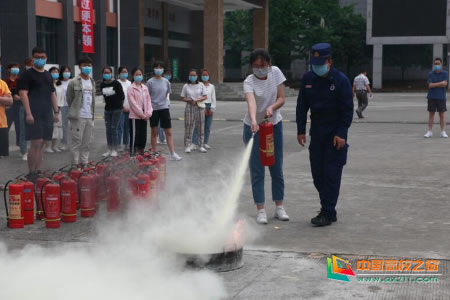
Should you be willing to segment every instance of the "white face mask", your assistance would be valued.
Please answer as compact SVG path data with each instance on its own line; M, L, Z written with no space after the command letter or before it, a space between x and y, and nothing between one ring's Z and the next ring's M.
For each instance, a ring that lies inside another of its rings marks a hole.
M269 68L267 67L263 68L253 68L253 72L255 76L259 78L263 78L267 77L267 76L269 72Z

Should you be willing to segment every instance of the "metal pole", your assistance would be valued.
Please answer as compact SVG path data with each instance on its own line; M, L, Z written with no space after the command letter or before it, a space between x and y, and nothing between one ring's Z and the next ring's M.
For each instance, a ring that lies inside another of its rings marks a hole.
M120 8L120 0L117 0L117 21L118 39L118 66L116 67L120 67L121 63L121 35L120 31L121 25Z

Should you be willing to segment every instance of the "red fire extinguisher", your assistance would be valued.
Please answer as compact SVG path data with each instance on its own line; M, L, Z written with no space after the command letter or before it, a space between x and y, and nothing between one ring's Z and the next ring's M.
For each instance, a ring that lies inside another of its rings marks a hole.
M29 181L25 181L24 183L23 181L24 189L24 223L25 225L29 225L34 223L34 201L35 197L34 192L34 185L33 183Z
M137 196L139 195L138 184L138 179L136 177L132 177L128 179L128 183L129 189L133 196Z
M142 198L147 198L150 194L150 179L149 175L144 174L140 174L138 177L137 188L138 186L138 195Z
M152 201L158 202L156 201L158 201L160 185L160 173L158 169L156 168L152 168L150 172L150 182Z
M110 212L115 212L119 210L120 204L120 197L121 193L120 188L120 178L117 176L111 176L107 178L107 188L108 192L107 205L107 211Z
M264 166L273 166L275 163L274 145L273 134L273 124L266 118L263 123L259 124L259 134L260 150L260 154L261 164Z
M46 228L60 228L60 211L61 211L60 207L61 202L60 201L60 185L55 183L47 183L44 188L45 191L44 198L45 216Z
M45 195L45 191L44 186L50 182L50 179L45 177L41 177L36 180L36 188L35 192L36 200L36 219L39 220L43 220L45 217L43 203L43 199Z
M97 181L97 185L98 191L97 193L98 201L102 201L107 199L107 196L105 182L105 173L108 166L108 165L104 163L101 163L96 166L96 171L98 176Z
M95 179L91 175L87 174L83 174L79 180L79 188L80 206L81 214L80 212L81 217L93 217L96 212L96 207L94 191Z
M69 178L64 178L61 182L61 211L62 221L68 223L75 222L77 218L77 210L76 212L77 207L78 195L77 186L76 182Z
M20 183L12 183L8 182L5 187L4 194L5 207L6 211L7 219L7 224L9 228L13 228L15 229L20 228L24 228L24 185ZM6 194L8 185L9 185L9 199L7 200Z

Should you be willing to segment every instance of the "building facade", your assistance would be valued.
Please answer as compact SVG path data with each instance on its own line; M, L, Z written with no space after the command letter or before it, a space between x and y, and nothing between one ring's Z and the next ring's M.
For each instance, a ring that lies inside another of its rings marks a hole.
M123 65L129 68L140 66L144 68L146 73L150 73L152 63L157 60L163 60L171 67L176 78L184 80L189 68L209 68L213 82L222 82L224 74L223 65L223 20L225 11L239 9L254 9L254 33L255 47L268 47L268 0L96 0L92 0L94 13L94 41L95 53L91 55L94 61L94 76L99 76L103 66L115 67ZM80 8L82 0L15 0L3 2L0 8L0 46L3 63L14 62L22 63L31 53L31 49L37 45L48 50L48 64L75 66L78 58L82 55L82 40Z

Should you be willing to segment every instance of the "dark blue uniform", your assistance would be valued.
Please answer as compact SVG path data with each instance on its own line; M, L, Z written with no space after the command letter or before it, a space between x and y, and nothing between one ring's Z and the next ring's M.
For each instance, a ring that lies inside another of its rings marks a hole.
M301 87L297 102L297 107L296 114L298 135L305 134L306 130L307 116L308 109L311 111L311 124L310 133L311 139L309 148L310 156L311 170L315 187L319 193L322 209L331 219L336 217L336 206L339 194L342 172L347 160L348 144L338 151L333 145L334 135L347 140L348 130L353 120L353 105L352 88L349 80L343 73L332 67L326 77L321 77L312 72L306 73L303 78Z

